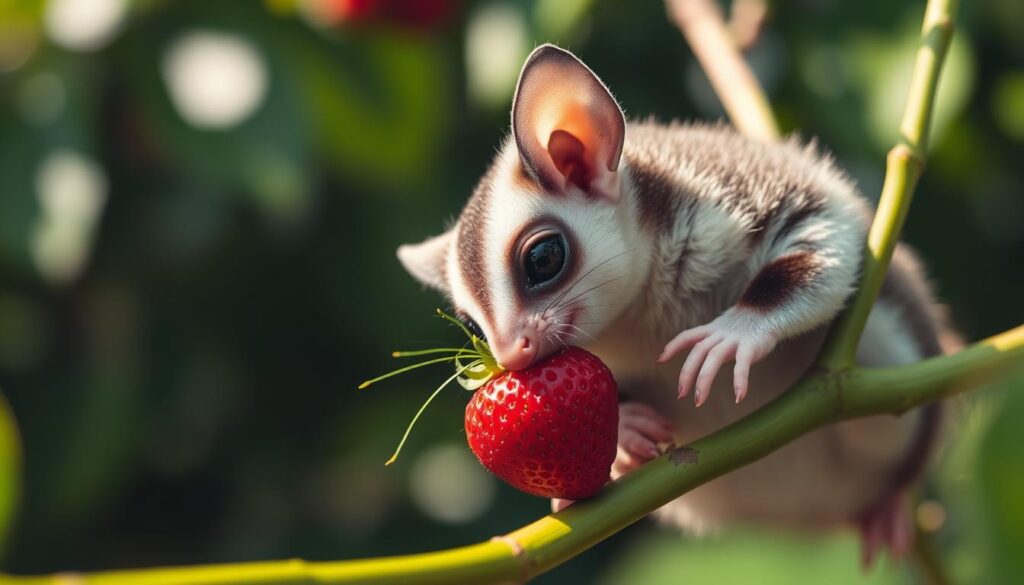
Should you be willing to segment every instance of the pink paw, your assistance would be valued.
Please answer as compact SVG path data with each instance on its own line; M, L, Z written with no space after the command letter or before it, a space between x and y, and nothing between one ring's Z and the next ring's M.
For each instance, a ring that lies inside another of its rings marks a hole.
M620 405L617 455L612 467L612 479L620 477L636 469L643 464L661 455L659 445L673 442L671 422L656 412L653 408L641 403L628 402Z
M658 444L672 443L672 424L652 408L644 404L633 402L626 402L619 405L619 421L617 455L612 467L611 478L616 479L633 471L643 464L662 454ZM551 503L553 512L558 512L571 504L572 500L553 499Z
M865 569L870 568L881 550L887 550L891 559L898 560L906 556L912 548L914 540L914 530L909 495L903 490L885 498L862 514L857 520L862 546L862 564Z
M692 348L680 372L679 380L678 397L683 398L696 386L694 397L696 406L701 406L708 398L711 386L720 369L725 363L735 360L733 379L736 402L740 402L746 395L749 387L749 373L752 365L765 357L775 346L778 340L774 335L759 330L751 318L745 317L735 309L731 309L708 324L684 331L668 342L657 362L664 363L683 351Z

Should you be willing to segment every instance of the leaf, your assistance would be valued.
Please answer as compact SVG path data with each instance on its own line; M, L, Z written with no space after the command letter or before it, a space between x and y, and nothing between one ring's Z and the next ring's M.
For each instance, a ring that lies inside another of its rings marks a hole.
M439 140L451 99L450 75L437 42L426 39L381 34L351 39L332 50L313 44L313 37L305 34L292 37L281 48L290 72L304 89L303 98L317 139L334 166L375 186L411 187L417 184L435 166Z
M1019 451L1024 443L1024 425L1019 424L1024 418L1024 380L1019 380L1007 389L1005 400L997 410L998 414L984 438L978 460L979 485L983 525L987 530L987 539L991 565L988 582L1010 583L1024 574L1024 557L1020 553L1024 538L1024 459Z

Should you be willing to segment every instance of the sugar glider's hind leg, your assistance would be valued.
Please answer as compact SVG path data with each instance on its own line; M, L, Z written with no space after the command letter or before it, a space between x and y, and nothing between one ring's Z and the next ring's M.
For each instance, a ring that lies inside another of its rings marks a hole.
M868 461L885 465L888 479L879 488L879 494L872 504L852 519L861 533L863 565L870 566L880 550L887 550L892 558L901 558L911 550L914 534L909 488L923 472L938 437L941 413L939 404L930 404L900 416L881 416L849 421L839 425L851 452ZM908 364L943 353L942 344L951 352L959 342L933 303L931 292L911 251L902 246L897 249L883 290L869 318L857 352L858 364L870 367Z

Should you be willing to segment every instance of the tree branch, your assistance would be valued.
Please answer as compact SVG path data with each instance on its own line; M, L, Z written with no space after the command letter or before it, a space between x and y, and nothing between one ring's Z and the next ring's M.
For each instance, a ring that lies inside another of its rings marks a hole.
M906 104L900 128L901 140L888 152L886 173L877 211L870 229L865 249L861 284L850 306L836 322L822 352L820 363L833 369L853 366L857 346L869 314L879 293L911 203L913 192L924 168L930 120L943 61L951 41L957 0L930 0L927 6Z
M1024 325L978 343L953 356L937 357L908 366L842 371L822 371L811 376L774 401L745 418L717 432L682 447L678 447L612 484L591 500L582 501L499 538L466 547L417 555L334 562L307 562L300 560L214 566L149 569L9 579L9 585L75 584L90 585L222 585L240 583L329 583L400 584L517 582L537 576L566 561L692 489L762 457L811 430L841 420L879 414L898 414L915 406L995 382L1024 368Z
M721 10L714 0L665 0L669 17L678 27L690 46L733 124L744 134L766 140L776 140L780 134L768 101L760 85L740 51L724 21Z

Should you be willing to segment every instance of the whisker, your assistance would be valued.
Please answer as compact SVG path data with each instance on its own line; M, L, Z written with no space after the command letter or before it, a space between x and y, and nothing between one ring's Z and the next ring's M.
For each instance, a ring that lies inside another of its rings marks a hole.
M569 314L577 306L586 302L586 299L580 298L576 298L590 291L588 290L569 301L554 307L556 311L547 317L548 319L555 320L559 319ZM589 308L602 308L611 306L624 305L628 302L611 302L607 303L586 306ZM591 290L607 284L607 282L591 288Z
M612 302L593 305L588 305L589 308L602 308L614 306L619 306L629 304L626 300L622 302ZM580 301L575 302L582 302L582 298Z
M566 323L562 325L565 326L570 327L587 336L592 340L596 341L596 338L592 334L577 326L573 324ZM575 333L571 335L575 335Z
M602 261L580 276L576 278L574 282L548 304L545 308L544 313L553 306L558 303L577 285L596 270L609 262L636 250L633 248L613 255L610 257Z
M570 303L575 302L585 295L601 287L611 283L622 278L623 277L615 277L592 287L582 292L575 295L570 299L565 302Z
M595 240L595 245L599 245L599 244L603 243L604 239L611 235L615 230L616 226L615 224L611 224L608 229Z
M569 344L564 340L559 332L555 331L553 331L554 336L557 338L559 343L564 346L568 346Z
M585 301L585 299L580 299L563 306L555 307L556 311L547 317L550 321L557 321L566 317L579 305Z

